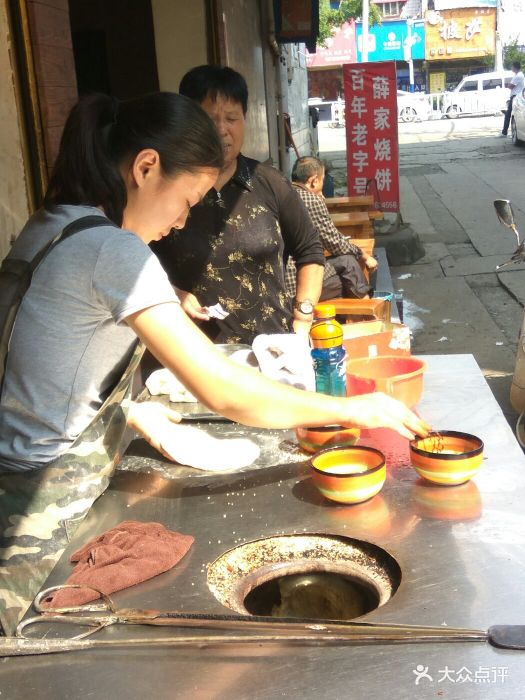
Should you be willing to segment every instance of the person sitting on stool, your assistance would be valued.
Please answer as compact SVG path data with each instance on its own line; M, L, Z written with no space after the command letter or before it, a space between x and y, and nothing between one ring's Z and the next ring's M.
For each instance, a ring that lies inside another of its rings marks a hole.
M302 199L308 210L313 224L319 233L321 244L329 255L326 260L320 301L341 297L360 298L369 298L372 288L366 279L360 261L371 271L377 268L377 260L349 241L335 226L332 220L322 193L325 171L325 167L319 159L312 156L305 156L299 158L294 164L292 172L292 185ZM287 293L292 295L295 276L293 260L289 259L287 266Z

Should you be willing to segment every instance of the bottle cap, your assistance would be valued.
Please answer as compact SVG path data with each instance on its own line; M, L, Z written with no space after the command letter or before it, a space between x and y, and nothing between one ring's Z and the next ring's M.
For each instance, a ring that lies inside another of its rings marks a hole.
M314 308L314 318L318 319L334 317L336 313L334 304L317 304Z
M314 320L310 330L310 337L313 347L319 349L337 347L342 345L343 339L343 331L342 327L335 318L335 308L333 304L317 304L314 309Z

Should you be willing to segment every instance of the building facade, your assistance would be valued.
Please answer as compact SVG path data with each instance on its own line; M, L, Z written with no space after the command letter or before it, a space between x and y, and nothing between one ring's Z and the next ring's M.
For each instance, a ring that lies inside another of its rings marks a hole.
M368 61L395 60L399 89L437 93L453 89L465 75L490 71L497 69L502 47L515 42L525 48L525 2L521 0L399 0L395 2L373 0L382 13L382 23L368 28ZM342 97L342 65L362 60L362 24L358 22L347 23L345 32L338 30L324 49L318 49L316 54L307 58L309 77L309 96L332 100Z
M477 0L476 2L468 0L434 0L434 9L425 10L425 54L430 92L439 92L452 89L458 84L464 75L486 72L494 69L496 58L496 41L497 13L496 0Z
M98 90L122 99L158 90L177 91L180 79L190 67L206 63L228 65L242 73L247 80L250 95L244 151L247 155L272 163L288 175L296 157L289 136L302 156L311 152L312 142L308 103L305 49L303 44L278 42L273 0L196 0L190 3L178 0L66 0L0 0L0 31L5 40L0 42L0 110L3 126L0 135L0 260L4 257L28 216L40 204L57 151L65 119L80 95Z
M422 91L426 90L426 74L424 68L424 25L421 0L372 0L377 6L381 14L382 20L380 24L368 28L368 61L394 60L396 65L399 89L410 90L410 61L412 61L413 89ZM307 61L310 98L317 97L327 101L334 101L343 96L343 64L361 61L362 41L362 23L351 21L335 31L331 39L327 40L325 48L318 48L315 54L307 54Z

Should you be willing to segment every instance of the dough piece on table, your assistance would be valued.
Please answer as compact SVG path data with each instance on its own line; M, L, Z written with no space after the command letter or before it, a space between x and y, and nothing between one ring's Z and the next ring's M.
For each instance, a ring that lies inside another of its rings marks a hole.
M259 447L252 441L246 438L225 438L221 439L214 437L197 427L177 424L172 424L160 438L161 447L172 459L180 464L207 471L225 471L243 468L253 463L258 457L260 453Z
M197 402L197 400L175 376L172 372L165 368L154 371L145 382L147 388L151 395L155 395L168 394L170 402Z

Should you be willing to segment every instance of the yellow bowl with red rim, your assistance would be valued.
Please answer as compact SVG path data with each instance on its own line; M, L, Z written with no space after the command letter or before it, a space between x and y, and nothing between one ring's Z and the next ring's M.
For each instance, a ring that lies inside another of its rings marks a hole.
M418 438L410 442L411 464L420 476L430 482L443 485L458 485L467 482L478 472L483 460L483 443L481 439L471 434L455 431L441 431L430 433L426 438Z
M353 447L335 447L320 451L310 459L312 479L321 494L328 499L339 503L350 504L360 503L370 499L380 491L386 481L386 465L385 456L379 450L369 447L351 446Z
M346 428L339 425L333 426L309 427L298 427L295 431L298 442L301 448L310 453L314 453L327 448L338 446L352 446L357 442L360 436L360 429L356 428Z

